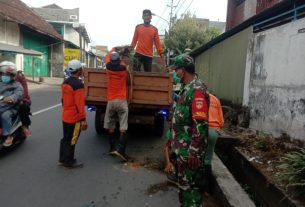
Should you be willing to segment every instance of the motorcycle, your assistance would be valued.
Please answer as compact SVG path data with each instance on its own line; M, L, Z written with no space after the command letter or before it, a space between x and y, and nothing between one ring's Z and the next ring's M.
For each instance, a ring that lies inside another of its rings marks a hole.
M10 130L10 133L13 137L13 144L7 147L5 146L3 146L4 140L5 142L5 138L6 137L2 136L2 131L1 120L0 123L0 152L1 154L14 148L19 145L24 141L26 137L24 133L23 134L22 124L18 113L16 113L12 118L12 126ZM0 102L3 101L4 97L2 96L0 96Z

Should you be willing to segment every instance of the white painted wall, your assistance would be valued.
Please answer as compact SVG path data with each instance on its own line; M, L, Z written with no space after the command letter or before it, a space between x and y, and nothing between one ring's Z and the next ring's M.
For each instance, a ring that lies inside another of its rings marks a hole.
M22 70L23 72L24 68L23 66L24 66L23 62L24 58L24 55L22 54L16 54L15 62L17 69L18 70Z
M248 46L248 50L245 77L244 97L243 104L249 106L251 119L250 122L250 128L270 132L279 137L282 133L286 133L292 137L298 139L305 141L305 33L298 33L299 30L305 28L305 18L262 32L254 34L252 41Z
M76 30L71 27L73 26L67 25L66 24L65 30L64 39L71 42L79 47L80 45L79 34Z
M71 42L79 47L80 47L80 43L79 34L72 26L73 25L65 25L65 28L64 39ZM87 43L84 37L82 37L82 41L83 47L85 51L89 51L89 46L88 41Z

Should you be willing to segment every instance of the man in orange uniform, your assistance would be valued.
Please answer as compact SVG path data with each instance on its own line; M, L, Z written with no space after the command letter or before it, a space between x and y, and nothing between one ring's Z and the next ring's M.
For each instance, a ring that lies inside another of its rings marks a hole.
M204 161L205 177L206 184L205 187L205 192L210 193L211 191L211 183L212 177L211 162L212 160L215 147L219 134L218 135L218 130L222 128L224 124L224 120L222 108L221 104L218 98L214 95L210 93L209 94L210 99L209 116L209 128L208 145L207 150Z
M131 49L132 49L136 48L134 58L135 58L134 63L134 70L139 71L141 71L140 70L142 63L144 67L144 71L149 72L151 72L152 68L153 46L154 43L156 47L159 55L162 59L163 57L163 50L161 45L157 28L150 24L152 18L152 14L150 10L146 9L144 10L143 11L143 15L142 17L144 21L144 24L140 24L136 26L132 42L130 48Z
M126 87L126 82L128 77L128 73L126 69L126 66L121 64L120 56L118 52L114 52L110 54L110 62L106 64L107 72L108 87L107 90L107 100L108 100L105 114L104 123L104 128L108 130L109 134L109 141L110 147L109 154L119 156L123 161L127 161L127 158L125 154L126 144L126 133L128 126L128 109ZM119 121L120 129L120 134L118 147L116 150L116 145L115 129L117 120Z
M65 167L70 168L78 168L83 166L83 164L76 161L74 157L75 147L76 144L81 131L87 129L86 115L85 108L84 86L82 82L79 78L82 74L82 65L80 61L76 60L72 60L68 63L68 67L72 75L64 81L62 85L62 110L63 132L63 137L60 143L60 149L59 164Z
M118 48L114 47L108 52L107 53L105 57L105 62L106 64L110 62L110 54L114 52L117 52L117 49Z

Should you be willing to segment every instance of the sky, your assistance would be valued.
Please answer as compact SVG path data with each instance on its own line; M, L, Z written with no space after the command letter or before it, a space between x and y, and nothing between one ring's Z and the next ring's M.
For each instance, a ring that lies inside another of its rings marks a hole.
M206 18L212 21L226 21L227 0L147 0L65 0L21 0L31 7L39 7L55 3L62 8L67 9L79 8L80 14L80 23L84 23L93 45L104 45L111 49L114 46L125 45L131 43L135 27L138 24L143 23L142 16L143 9L149 9L158 16L153 16L151 24L157 27L160 34L164 34L166 29L168 31L171 6L170 6L172 1L173 1L173 16L176 15L178 19L184 13L189 12L196 15L197 18Z

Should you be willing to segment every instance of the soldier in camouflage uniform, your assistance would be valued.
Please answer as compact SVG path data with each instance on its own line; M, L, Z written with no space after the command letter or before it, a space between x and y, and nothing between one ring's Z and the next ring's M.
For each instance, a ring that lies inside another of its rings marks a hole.
M183 54L176 57L174 61L175 69L178 77L181 78L182 84L178 99L173 113L171 134L174 140L171 143L171 149L175 152L177 159L177 165L179 188L179 199L182 207L202 207L202 196L199 190L199 186L203 179L203 159L206 146L208 131L208 116L209 98L207 89L203 82L196 78L193 60L188 54Z

